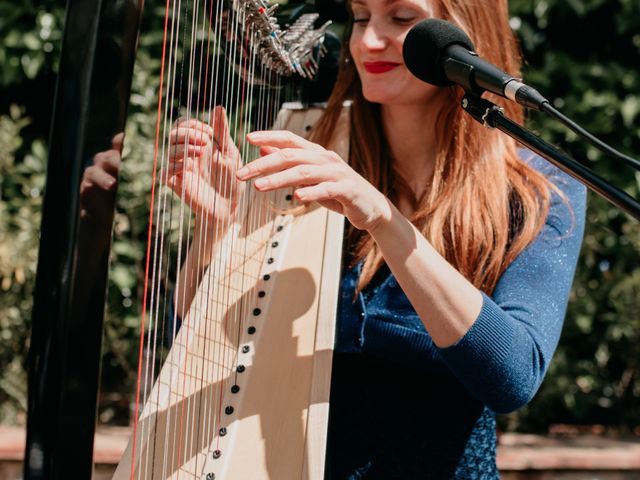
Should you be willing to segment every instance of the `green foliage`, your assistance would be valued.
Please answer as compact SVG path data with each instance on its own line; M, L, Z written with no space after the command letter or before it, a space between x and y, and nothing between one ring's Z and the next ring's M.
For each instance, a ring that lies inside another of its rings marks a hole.
M5 1L0 3L0 30L3 40L0 44L0 86L4 87L22 84L36 78L48 69L57 70L58 59L61 43L64 6L62 2L49 0L36 3L28 0L23 0L19 2L13 2Z
M57 67L64 14L63 0L0 2L0 164L0 421L22 421L25 405L25 365L40 221L39 215L46 154L45 145L50 111L31 94L46 85L44 94L53 97L52 73ZM502 420L505 429L544 429L551 423L603 423L629 429L640 425L640 268L640 225L612 206L591 193L583 251L561 342L542 388L531 405ZM640 32L637 0L511 0L512 25L520 37L527 64L524 78L551 99L560 110L611 145L637 158L640 151ZM134 77L115 221L105 327L103 373L105 396L99 418L104 422L127 421L119 415L128 408L131 386L136 374L150 194L164 9L164 2L150 0L146 2ZM601 175L633 195L640 196L640 178L626 168L615 165L568 130L538 113L531 113L529 126L589 165Z
M20 422L26 408L26 389L25 356L28 344L29 324L27 320L30 314L37 256L40 219L41 195L45 179L46 149L41 141L32 142L29 152L20 162L16 161L15 153L23 144L19 133L30 123L19 106L11 105L9 115L0 115L0 214L0 366L0 418Z
M585 238L576 279L560 345L543 386L530 406L511 416L505 424L512 428L543 429L551 423L602 423L624 429L635 429L640 423L640 224L594 194L590 193ZM564 113L606 142L627 154L637 158L640 151L640 75L638 69L640 54L640 19L637 0L604 1L600 0L543 1L511 0L511 10L528 64L524 75L529 83L536 86ZM530 126L586 164L607 180L636 198L640 198L640 174L611 161L594 148L577 139L576 135L543 115L530 114Z

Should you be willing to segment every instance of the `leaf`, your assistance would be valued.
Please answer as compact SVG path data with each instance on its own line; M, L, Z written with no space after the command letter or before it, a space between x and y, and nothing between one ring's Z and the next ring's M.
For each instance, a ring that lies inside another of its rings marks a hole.
M34 140L31 151L34 156L39 160L40 160L39 165L43 165L43 164L47 159L47 149L43 141L39 140Z
M35 79L37 76L44 62L44 55L40 52L29 55L26 54L21 57L21 62L26 76L30 79Z
M6 35L3 42L4 46L11 48L17 48L22 46L21 39L21 35L18 30L12 29Z
M20 118L24 113L24 108L16 104L11 104L10 107L10 113L11 117L14 121L18 121Z
M142 254L142 249L139 244L136 244L129 241L116 241L113 246L113 250L117 255L125 257L131 259L137 259L141 258Z
M117 265L112 268L110 274L110 278L113 283L121 290L126 288L133 289L136 283L136 278L134 270L128 267L121 265Z
M31 50L37 51L41 50L42 43L40 38L36 34L29 32L22 36L23 45L27 48Z
M623 101L620 108L621 113L625 127L632 128L634 121L636 117L640 111L640 100L638 96L634 95L627 95Z

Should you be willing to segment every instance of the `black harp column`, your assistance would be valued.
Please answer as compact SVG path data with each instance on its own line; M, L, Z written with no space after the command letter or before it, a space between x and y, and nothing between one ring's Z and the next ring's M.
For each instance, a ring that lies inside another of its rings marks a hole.
M94 181L106 174L117 180L122 142L143 0L68 0L65 27L49 144L49 154L32 322L33 326L29 357L29 389L27 435L24 468L24 479L91 479L92 460L100 366L103 319L109 254L117 183Z

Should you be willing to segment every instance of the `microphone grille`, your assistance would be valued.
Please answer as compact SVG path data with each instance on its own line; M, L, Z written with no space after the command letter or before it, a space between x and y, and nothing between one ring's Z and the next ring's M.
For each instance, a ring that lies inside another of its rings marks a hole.
M453 84L445 75L442 58L446 48L451 45L458 44L469 50L474 50L472 41L461 29L442 19L427 19L416 24L408 33L403 44L403 56L405 64L412 74L424 81L437 86L448 86Z

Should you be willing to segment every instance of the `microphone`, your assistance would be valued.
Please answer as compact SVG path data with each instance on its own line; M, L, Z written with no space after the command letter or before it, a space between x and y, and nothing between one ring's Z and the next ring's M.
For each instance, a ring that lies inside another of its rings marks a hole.
M411 73L427 83L442 87L456 84L462 86L466 91L481 95L485 90L517 102L525 107L541 110L549 103L538 91L479 57L470 39L461 29L442 19L427 19L416 24L406 36L403 47L404 62Z

